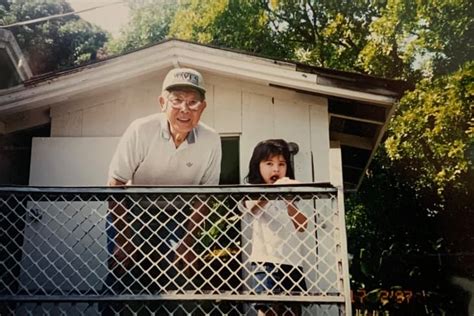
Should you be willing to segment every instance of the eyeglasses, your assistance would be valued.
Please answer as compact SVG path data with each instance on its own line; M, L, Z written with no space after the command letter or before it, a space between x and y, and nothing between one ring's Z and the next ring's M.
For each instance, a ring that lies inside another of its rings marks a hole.
M178 110L182 109L185 105L192 111L198 111L203 103L203 102L199 100L191 100L187 101L183 99L179 98L168 98L168 100L171 104L172 109L178 109Z

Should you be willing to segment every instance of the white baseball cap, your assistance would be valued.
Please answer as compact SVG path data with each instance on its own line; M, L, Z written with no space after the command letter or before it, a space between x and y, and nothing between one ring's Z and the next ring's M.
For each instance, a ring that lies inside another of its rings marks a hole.
M184 87L193 88L199 91L204 94L206 91L204 87L204 81L202 75L197 71L193 69L185 68L176 68L169 71L164 80L162 90L169 90L175 88Z

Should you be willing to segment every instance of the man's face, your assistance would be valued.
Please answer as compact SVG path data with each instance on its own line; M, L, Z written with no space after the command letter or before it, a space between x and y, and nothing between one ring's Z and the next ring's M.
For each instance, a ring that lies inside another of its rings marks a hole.
M171 134L175 136L178 134L183 135L189 133L199 122L201 116L206 106L206 102L202 99L201 95L198 91L191 89L186 89L184 90L177 90L170 92L164 92L160 97L160 104L163 111L166 112L167 117L170 127Z

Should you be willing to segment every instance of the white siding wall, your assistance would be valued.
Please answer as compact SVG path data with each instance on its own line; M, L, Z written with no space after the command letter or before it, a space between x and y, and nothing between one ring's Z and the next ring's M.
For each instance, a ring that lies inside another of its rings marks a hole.
M161 82L165 76L161 74L154 76L128 82L109 90L100 92L92 92L87 95L64 104L59 104L51 109L51 137L63 137L67 136L76 137L106 137L121 136L130 122L137 118L145 116L159 111L159 107L157 99L161 88Z
M202 121L216 129L222 135L240 135L240 148L241 182L245 176L249 160L254 147L259 141L270 138L281 138L298 144L300 149L295 158L295 170L296 178L303 181L329 182L329 125L326 98L306 95L288 90L273 88L250 82L245 82L235 79L222 77L204 73L207 91L207 107L202 117ZM53 107L51 111L51 137L117 137L121 135L132 120L159 111L158 98L164 74L157 75L135 80L116 88L97 95L93 92L88 96ZM312 175L311 155L312 155L316 174ZM44 178L46 186L48 180Z
M108 167L114 151L119 141L119 137L53 137L51 138L34 138L32 145L32 154L29 184L33 186L103 186L107 184L107 179Z

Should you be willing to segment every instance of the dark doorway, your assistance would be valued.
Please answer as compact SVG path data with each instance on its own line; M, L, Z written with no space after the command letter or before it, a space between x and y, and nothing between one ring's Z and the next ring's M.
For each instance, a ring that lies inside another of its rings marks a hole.
M231 184L240 184L240 166L239 141L239 137L233 137L221 137L222 151L221 173L220 178L220 184L228 185Z

